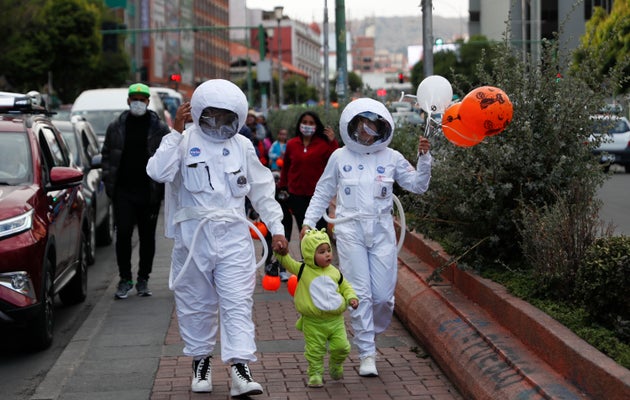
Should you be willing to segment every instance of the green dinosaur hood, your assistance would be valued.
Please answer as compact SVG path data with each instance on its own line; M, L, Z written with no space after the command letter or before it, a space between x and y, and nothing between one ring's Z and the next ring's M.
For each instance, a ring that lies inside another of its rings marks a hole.
M301 252L305 263L309 265L316 265L314 259L315 252L318 246L324 243L331 245L330 240L325 228L319 230L308 230L303 238L301 242Z

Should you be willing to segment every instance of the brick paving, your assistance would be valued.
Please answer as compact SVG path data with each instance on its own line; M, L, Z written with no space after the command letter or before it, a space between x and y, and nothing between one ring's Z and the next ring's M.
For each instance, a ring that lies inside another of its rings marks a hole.
M308 388L306 372L307 363L303 355L303 334L294 327L297 316L291 297L287 292L285 283L277 292L269 292L262 289L259 272L259 283L255 292L254 307L258 361L249 365L254 377L264 388L264 394L251 397L253 399L300 400L343 399L348 400L371 399L375 400L396 399L423 399L450 400L463 398L436 364L396 318L388 330L378 337L377 344L379 354L377 359L378 377L366 378L358 376L359 361L355 346L344 366L344 378L339 381L325 380L324 388ZM174 311L164 344L163 355L160 360L150 400L182 400L208 398L217 399L229 399L229 366L223 364L217 354L213 366L213 393L194 393L190 392L191 370L191 358L182 355L183 344L179 335L176 317ZM346 314L346 324L350 341L352 339L352 331Z

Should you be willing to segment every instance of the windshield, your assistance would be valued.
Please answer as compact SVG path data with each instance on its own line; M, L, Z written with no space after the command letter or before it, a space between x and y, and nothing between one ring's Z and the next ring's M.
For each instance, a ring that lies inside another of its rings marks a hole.
M28 139L25 133L16 132L12 133L4 133L0 134L0 185L16 185L26 183L31 183L33 179L31 155L29 150Z
M174 119L178 108L181 104L181 102L179 98L160 94L160 97L164 105L164 106L168 111L173 119Z
M630 128L626 122L622 119L597 119L593 121L593 133L599 134L605 132L610 135L623 133L628 132Z

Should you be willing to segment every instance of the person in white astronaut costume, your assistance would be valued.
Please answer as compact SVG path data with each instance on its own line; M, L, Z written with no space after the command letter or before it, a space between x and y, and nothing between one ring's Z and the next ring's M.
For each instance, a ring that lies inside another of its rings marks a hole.
M321 218L333 197L337 195L335 234L340 269L356 291L359 298L359 307L351 312L351 322L354 332L354 343L357 347L361 361L359 372L360 376L377 376L375 335L384 332L391 322L394 306L394 292L397 279L397 248L392 214L394 181L409 192L421 194L427 191L430 181L432 157L429 151L430 145L426 138L420 137L418 148L418 160L415 169L399 152L388 147L393 137L394 127L392 116L383 104L373 99L360 98L347 105L340 116L340 133L345 146L335 151L331 156L323 173L318 182L305 216L301 236Z
M163 138L158 149L147 165L147 174L156 181L166 183L165 214L166 236L174 239L170 280L169 284L174 293L180 333L185 344L184 354L193 358L193 376L191 387L192 392L212 392L211 359L220 326L222 362L231 364L231 396L263 394L262 386L253 380L248 363L256 361L255 327L252 318L253 294L256 282L256 263L253 243L245 216L245 195L249 198L272 234L273 249L277 251L288 246L281 221L283 216L281 208L275 199L275 182L270 170L261 164L249 139L237 133L245 122L248 105L245 95L237 86L227 80L215 79L204 82L193 93L190 104L185 102L177 111L173 130ZM184 124L192 117L193 124L184 130Z

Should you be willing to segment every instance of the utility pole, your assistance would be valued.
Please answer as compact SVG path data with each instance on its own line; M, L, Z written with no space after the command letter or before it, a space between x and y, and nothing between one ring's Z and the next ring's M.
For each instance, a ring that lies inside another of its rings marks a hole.
M336 0L336 7L335 11L336 19L335 23L336 31L337 63L337 79L336 90L341 104L345 104L347 101L347 79L348 75L347 66L347 56L345 20L345 0Z
M267 93L265 81L261 78L263 66L269 65L268 64L265 59L266 55L266 51L265 32L261 23L258 27L258 35L259 47L260 59L258 65L258 78L261 83L260 87L261 93L261 105L265 118L267 115L268 106L267 101Z
M328 13L327 0L324 0L324 18L323 22L324 36L324 97L325 111L327 115L329 110L330 104L330 94L329 71L329 28Z
M433 75L433 42L434 44L432 25L432 0L421 0L422 14L423 44L423 68L424 78Z

